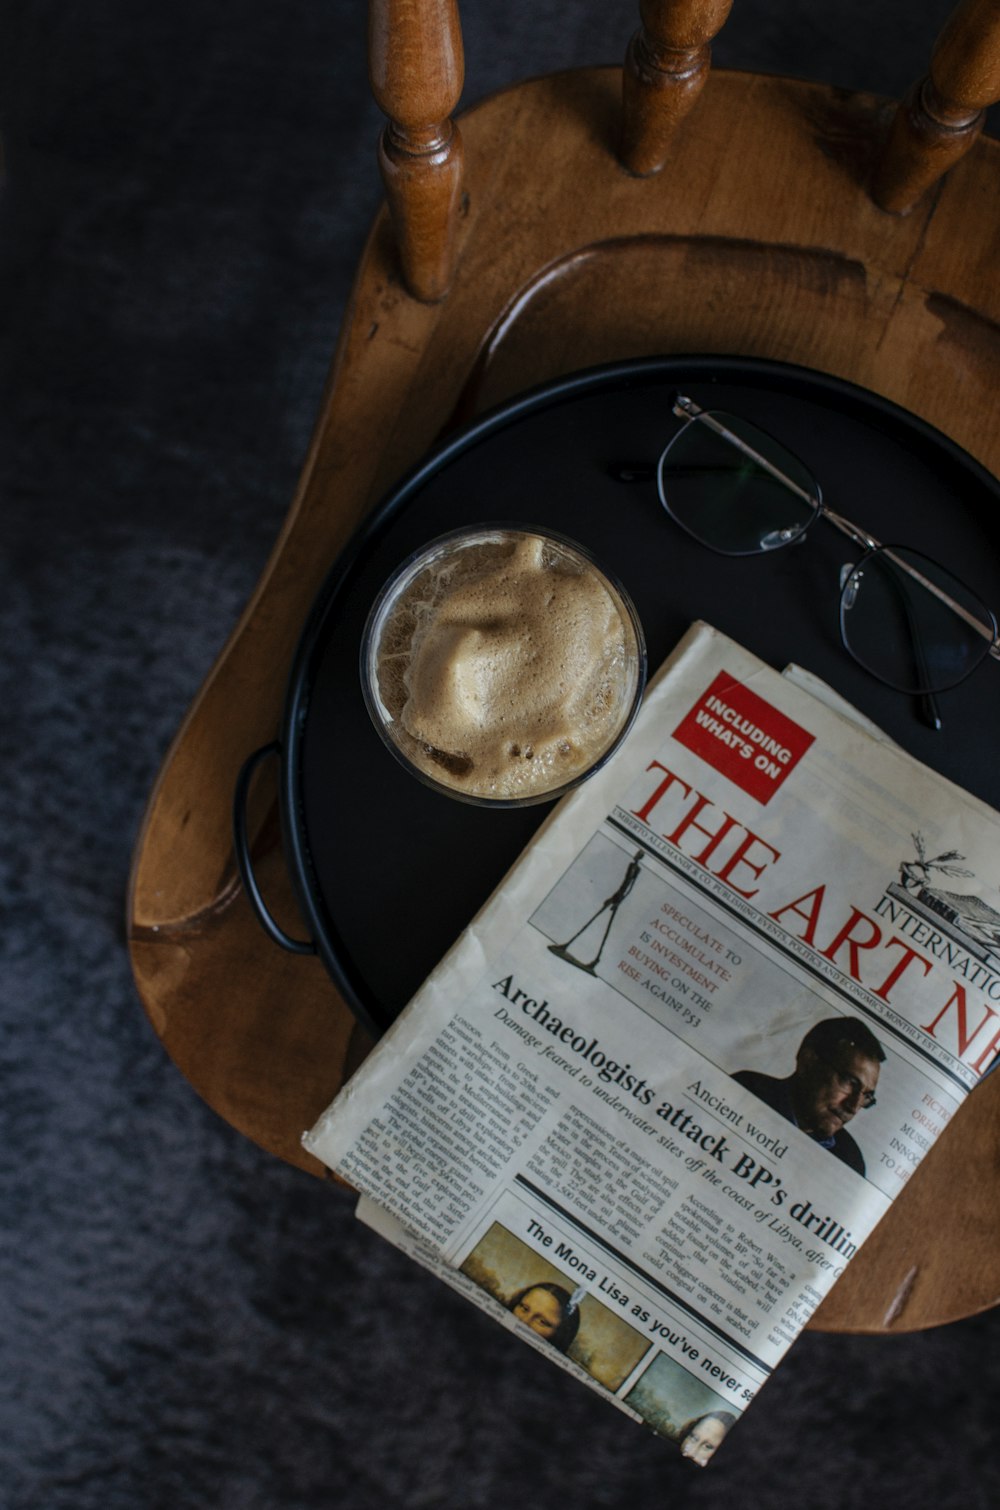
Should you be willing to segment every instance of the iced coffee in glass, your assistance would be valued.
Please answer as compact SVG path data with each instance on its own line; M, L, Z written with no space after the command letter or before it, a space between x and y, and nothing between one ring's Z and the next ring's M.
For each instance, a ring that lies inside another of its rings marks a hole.
M552 800L603 764L622 741L638 709L645 680L645 646L637 615L624 590L579 546L559 536L530 528L478 527L442 536L404 563L382 591L369 616L362 648L361 679L369 712L390 749L417 777L451 795L474 803L510 805Z

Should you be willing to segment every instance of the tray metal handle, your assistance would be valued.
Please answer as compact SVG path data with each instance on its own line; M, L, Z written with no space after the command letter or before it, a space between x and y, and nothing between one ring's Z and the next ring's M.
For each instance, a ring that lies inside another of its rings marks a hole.
M244 889L258 920L271 939L288 952L300 955L314 955L317 951L314 941L296 939L289 935L273 917L268 909L254 872L249 840L247 812L250 787L255 770L267 758L280 755L280 744L275 741L260 748L251 754L243 764L236 782L233 805L233 838L236 863Z

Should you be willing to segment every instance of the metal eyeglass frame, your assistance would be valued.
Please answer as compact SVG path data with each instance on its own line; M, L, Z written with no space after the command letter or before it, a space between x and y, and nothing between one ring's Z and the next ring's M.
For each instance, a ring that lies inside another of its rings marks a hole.
M848 587L872 552L881 551L902 571L916 581L985 639L990 640L987 655L1000 661L1000 634L995 613L983 605L992 625L992 631L943 590L864 529L829 507L823 500L817 484L816 492L809 492L721 422L714 413L705 410L686 395L677 393L671 407L676 417L702 423L807 503L813 514L800 528L776 530L759 551L745 554L763 554L802 539L816 518L823 518L866 553L858 562L845 565L841 573L841 605ZM911 693L920 699L926 721L937 731L943 726L933 691ZM657 488L662 505L679 526L692 533L671 511L663 481L663 467L673 439L661 454L656 467ZM844 648L857 660L844 633L842 624L841 635ZM868 667L863 667L885 685L894 686ZM966 675L978 669L979 661Z

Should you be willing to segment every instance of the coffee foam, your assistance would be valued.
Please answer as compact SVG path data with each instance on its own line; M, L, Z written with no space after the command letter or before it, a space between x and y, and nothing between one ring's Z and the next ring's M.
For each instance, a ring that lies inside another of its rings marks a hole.
M611 744L629 710L634 682L626 669L635 656L633 633L599 572L561 554L559 546L529 534L476 543L427 567L407 588L387 618L378 657L379 690L402 749L428 775L472 796L522 798L561 786L594 763Z

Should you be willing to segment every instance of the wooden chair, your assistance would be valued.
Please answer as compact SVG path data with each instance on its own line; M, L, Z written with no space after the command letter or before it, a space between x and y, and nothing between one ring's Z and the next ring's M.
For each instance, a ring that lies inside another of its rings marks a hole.
M882 99L784 79L709 71L709 45L730 0L646 0L623 66L560 73L518 85L452 120L463 81L457 0L372 0L370 42L372 86L388 121L379 152L387 197L362 259L306 466L286 524L251 601L174 741L149 802L131 879L129 935L137 987L157 1034L181 1071L218 1114L270 1152L321 1175L298 1141L369 1046L317 959L283 953L263 934L240 888L232 856L229 810L243 757L277 733L290 660L306 608L351 532L382 493L432 445L446 417L474 412L548 378L604 360L677 352L748 354L812 366L861 384L923 416L1000 473L1000 143L978 137L984 108L1000 94L1000 9L995 0L965 0L941 36L927 77L897 109ZM926 1326L990 1307L1000 1296L995 1172L1000 1162L1000 1074L976 1092L812 1322L821 1329L875 1332ZM281 854L273 801L260 779L252 808L259 871L273 910L293 934L299 928Z

